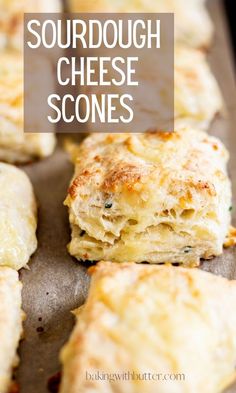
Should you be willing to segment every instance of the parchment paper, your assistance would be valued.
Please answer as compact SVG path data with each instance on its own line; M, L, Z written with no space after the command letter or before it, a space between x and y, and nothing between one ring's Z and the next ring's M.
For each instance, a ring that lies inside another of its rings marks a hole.
M69 241L70 233L66 208L62 205L73 170L67 155L59 145L54 155L46 160L29 165L24 168L32 180L39 204L38 248L29 265L31 270L22 270L20 275L23 283L23 307L28 316L24 325L25 337L20 346L20 354L21 362L16 374L16 379L20 386L20 393L46 393L48 378L60 370L60 366L58 358L59 350L68 338L74 323L74 319L70 311L82 304L86 297L89 281L85 266L81 265L68 255L66 245ZM211 0L209 4L212 17L215 23L216 35L214 44L209 54L209 60L220 84L230 117L230 121L218 118L211 127L211 133L220 137L231 152L231 158L229 167L233 185L234 199L234 224L236 224L236 158L235 153L236 131L236 95L232 61L227 30L219 0ZM227 249L223 256L202 264L202 269L231 278L236 278L236 249ZM236 385L226 393L236 393Z

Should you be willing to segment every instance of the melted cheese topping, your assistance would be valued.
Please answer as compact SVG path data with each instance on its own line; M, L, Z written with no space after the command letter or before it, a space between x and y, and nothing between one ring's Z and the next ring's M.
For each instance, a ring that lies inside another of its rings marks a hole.
M168 262L178 262L190 265L199 263L201 257L209 260L212 256L221 254L224 241L230 225L231 188L226 169L228 154L218 139L209 136L203 132L188 129L177 132L169 133L117 134L94 134L86 139L75 152L75 172L65 204L69 207L69 217L72 230L72 238L68 251L79 260L104 260L138 262L146 261L151 263Z

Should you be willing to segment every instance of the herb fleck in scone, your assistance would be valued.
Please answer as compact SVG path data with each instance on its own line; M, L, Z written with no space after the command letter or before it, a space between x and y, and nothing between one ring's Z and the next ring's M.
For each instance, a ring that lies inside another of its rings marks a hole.
M22 285L19 281L17 272L7 267L0 267L0 393L8 393L11 380L12 368L17 365L17 357L16 352L22 332L22 325L23 313L21 309L21 289Z
M17 168L8 164L0 163L0 266L7 266L18 270L19 269L26 266L32 253L34 252L37 246L36 231L37 222L36 213L36 203L31 183L27 176L24 172Z
M95 268L87 301L83 307L75 311L77 322L69 341L62 351L63 375L60 393L128 393L220 393L235 379L236 347L236 313L231 311L236 308L236 282L195 269L167 266L152 266L132 264L116 264L107 262L98 264ZM136 375L133 379L132 372Z
M75 152L75 171L65 203L69 209L69 216L72 232L72 237L69 247L70 254L83 261L88 260L97 261L102 259L117 262L141 262L146 261L151 263L178 262L187 265L198 265L201 258L208 259L221 254L224 241L230 225L231 188L226 168L228 153L222 144L218 139L209 136L204 132L187 129L177 132L169 133L159 132L135 134L94 134L85 139Z
M35 124L33 131L37 133L24 133L23 98L23 79L24 75L23 66L23 55L16 52L4 51L1 53L0 68L0 161L23 163L36 158L43 158L49 156L53 151L55 147L55 135L52 133L39 133L42 128L42 124ZM40 95L40 86L34 86L38 90ZM46 61L45 66L50 66Z

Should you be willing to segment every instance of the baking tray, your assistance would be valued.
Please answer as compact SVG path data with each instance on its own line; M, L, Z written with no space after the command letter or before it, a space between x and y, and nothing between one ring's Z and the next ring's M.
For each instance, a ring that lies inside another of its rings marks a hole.
M16 373L16 380L20 388L20 393L46 393L49 378L60 370L59 351L68 338L74 323L74 318L70 311L79 306L84 302L88 290L89 280L85 267L68 255L66 246L70 238L70 233L66 208L62 204L73 172L73 168L66 153L62 149L63 135L59 136L59 145L54 155L46 160L23 167L30 177L33 183L39 206L38 248L29 265L29 270L22 270L19 275L23 283L23 307L27 315L27 319L24 325L25 337L21 343L19 352L21 360L20 365ZM215 24L216 36L209 54L209 60L222 90L228 113L228 119L219 117L214 121L210 133L220 137L229 149L231 154L229 169L233 185L234 199L234 206L236 206L236 160L234 148L236 141L236 133L233 128L236 123L236 96L233 63L227 30L223 12L220 1L212 0L209 4L210 13ZM227 249L223 256L202 264L202 269L231 278L236 278L236 249ZM229 393L236 393L236 384L226 392ZM236 225L236 207L233 211L234 223Z

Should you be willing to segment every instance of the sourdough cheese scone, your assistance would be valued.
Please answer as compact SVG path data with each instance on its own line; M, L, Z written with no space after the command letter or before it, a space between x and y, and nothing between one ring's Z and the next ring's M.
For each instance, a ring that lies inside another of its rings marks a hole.
M23 52L24 38L24 13L48 13L52 12L54 13L61 12L61 0L0 0L0 48L9 48L16 49Z
M175 50L174 85L174 98L175 120L175 129L178 129L184 126L195 127L205 130L207 130L215 116L218 113L223 110L223 101L218 84L208 64L204 54L198 50L191 50L179 46Z
M211 21L205 5L205 0L128 0L112 0L67 0L70 12L103 12L120 13L124 12L157 13L175 13L175 38L177 42L180 42L192 47L198 47L205 48L209 46L213 35L213 25Z
M77 323L70 339L62 351L63 375L60 393L128 393L221 393L236 377L235 367L236 357L236 314L231 312L236 308L236 281L232 281L195 269L188 269L169 266L152 266L132 264L116 264L107 262L98 264L95 268L87 301L83 307L75 311Z
M135 68L135 79L138 80L142 88L138 89L136 87L130 92L133 97L135 104L135 114L132 124L131 131L127 123L127 131L137 132L141 129L143 130L155 128L161 129L162 122L165 118L174 117L174 129L177 130L186 127L190 127L207 130L215 116L223 110L223 101L218 84L207 62L205 54L198 50L186 48L178 45L175 49L174 66L174 82L171 90L172 85L170 71L163 62L158 62L158 54L155 62L152 56L144 62L146 63L139 63ZM102 95L108 93L118 94L120 96L127 93L127 86L116 86L112 85L111 87L103 86L91 86L79 87L81 92L90 96L90 94L96 94L99 102L102 101ZM103 132L104 125L98 121L94 122L88 121L88 131ZM127 117L126 111L121 104L116 102L116 119L122 116ZM109 64L107 80L117 79L117 71ZM99 79L99 68L97 64L95 67L95 80ZM148 92L144 99L143 92ZM174 105L174 114L171 109ZM170 130L167 126L166 130Z
M37 245L36 232L37 221L36 214L36 203L31 183L27 176L24 172L17 168L8 164L0 163L0 266L7 266L17 270L27 265L28 262L31 255L35 250Z
M10 385L11 379L12 368L17 365L17 357L16 352L22 332L22 325L23 313L21 309L21 288L22 286L18 278L18 273L10 268L4 267L0 267L0 393L8 393Z
M102 259L117 262L139 262L146 261L151 263L170 262L178 262L187 265L199 264L200 258L209 259L222 253L222 247L230 225L231 187L226 170L228 154L221 142L201 131L187 129L171 133L158 132L135 134L94 134L85 139L76 151L75 171L65 203L69 208L69 216L72 232L72 237L69 247L70 254L83 261L88 260L97 261Z
M22 163L30 161L37 158L43 158L52 154L55 146L55 135L52 133L24 133L23 98L23 79L24 75L23 68L23 59L22 55L15 52L3 51L0 56L0 142L0 160L2 161ZM41 125L36 123L34 131L38 131L43 128ZM40 95L40 86L34 86L38 90Z

